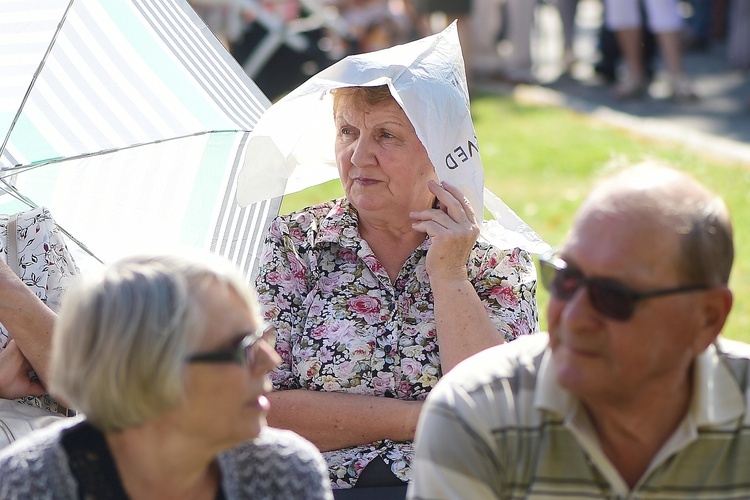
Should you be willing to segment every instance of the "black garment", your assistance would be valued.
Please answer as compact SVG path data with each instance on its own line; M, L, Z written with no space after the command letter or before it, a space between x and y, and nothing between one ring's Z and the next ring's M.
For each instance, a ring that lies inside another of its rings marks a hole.
M415 0L415 8L418 13L422 13L443 12L453 14L467 14L471 12L471 0Z
M125 500L129 498L123 487L118 471L103 434L87 422L82 422L62 431L61 443L67 455L71 471L78 485L78 499L83 500L102 499ZM226 499L220 486L215 500L222 500Z
M369 463L362 471L354 487L350 489L333 489L334 500L401 500L406 498L407 484L394 475L390 468L379 455Z
M622 56L618 42L615 33L607 28L603 22L599 31L599 50L602 58L594 66L595 71L600 75L609 83L613 83L617 81L617 68ZM645 76L648 81L653 80L655 62L657 50L657 45L654 33L649 30L648 25L648 15L641 1L640 6L642 18L643 42L642 40L643 59L645 66Z

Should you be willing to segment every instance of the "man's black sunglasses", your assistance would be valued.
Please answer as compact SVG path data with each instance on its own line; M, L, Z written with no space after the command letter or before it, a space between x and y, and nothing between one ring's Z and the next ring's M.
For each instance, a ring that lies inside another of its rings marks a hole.
M644 292L637 292L611 279L597 278L588 278L580 271L572 267L564 260L553 254L540 257L541 277L544 285L554 298L565 301L570 300L582 286L586 287L589 300L595 309L605 316L618 321L627 321L632 317L637 302L643 299L707 289L710 285L689 285Z
M226 349L203 353L198 353L190 356L185 360L190 363L195 362L223 363L230 362L236 363L246 366L252 366L256 363L258 348L258 340L262 339L274 349L276 338L276 332L274 328L264 324L260 329L245 335L236 346Z

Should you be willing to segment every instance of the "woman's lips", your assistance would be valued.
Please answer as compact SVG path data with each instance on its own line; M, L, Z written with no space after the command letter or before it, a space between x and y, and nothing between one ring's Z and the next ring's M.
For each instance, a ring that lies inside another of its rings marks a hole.
M250 399L247 403L247 407L267 413L270 408L270 403L264 393L260 393L255 399Z
M270 403L266 396L262 394L257 398L257 404L259 408L265 412L268 412L270 409Z
M379 180L368 178L355 178L354 181L359 184L362 185L372 185L380 182Z

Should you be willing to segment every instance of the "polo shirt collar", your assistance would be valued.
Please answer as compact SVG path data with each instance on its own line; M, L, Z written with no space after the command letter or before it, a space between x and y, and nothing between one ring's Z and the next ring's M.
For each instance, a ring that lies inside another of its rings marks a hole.
M719 354L716 345L712 344L696 358L694 366L694 382L692 400L687 416L698 428L722 425L740 417L745 411L744 397L736 380ZM567 419L571 417L571 413L578 405L578 399L559 384L555 376L554 363L549 346L547 347L540 365L534 399L534 408L538 410L547 410Z

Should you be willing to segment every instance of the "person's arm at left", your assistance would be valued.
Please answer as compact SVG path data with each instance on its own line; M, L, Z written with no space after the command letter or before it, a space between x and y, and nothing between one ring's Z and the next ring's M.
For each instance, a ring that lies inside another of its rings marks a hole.
M15 340L11 339L4 349L0 350L0 398L7 399L16 399L29 395L36 396L46 394L46 390L40 382L30 380L29 373L32 367L18 347Z
M300 389L274 391L267 395L271 408L267 418L270 426L292 430L312 442L322 451L328 451L362 445L386 439L401 442L413 440L418 418L423 405L423 401L411 401L394 398L338 392L329 392Z
M457 188L445 183L441 186L430 180L429 189L439 200L441 208L411 213L414 229L428 233L432 242L426 258L426 267L434 298L434 314L440 354L441 367L444 375L461 361L474 354L487 348L504 342L504 336L492 322L482 301L468 277L467 264L472 248L480 233L480 227L470 203Z
M0 321L8 331L23 355L27 359L42 382L46 383L48 375L50 359L52 334L57 315L50 309L35 295L31 289L22 282L4 262L0 261ZM0 385L4 383L1 379Z

